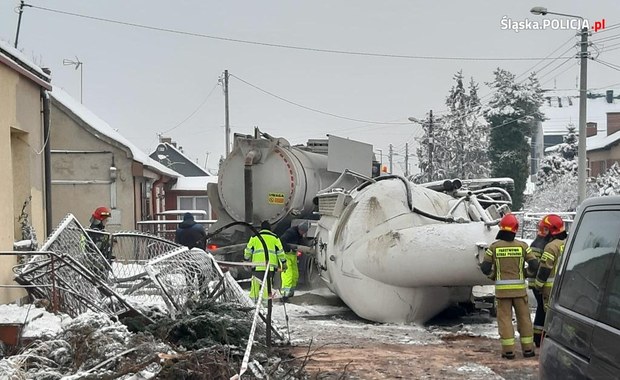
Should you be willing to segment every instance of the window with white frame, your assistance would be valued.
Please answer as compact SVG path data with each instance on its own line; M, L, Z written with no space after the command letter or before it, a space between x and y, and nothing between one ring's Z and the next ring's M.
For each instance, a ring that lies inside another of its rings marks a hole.
M211 212L209 202L207 196L178 196L177 201L178 209L183 210L204 210L207 214L210 219Z

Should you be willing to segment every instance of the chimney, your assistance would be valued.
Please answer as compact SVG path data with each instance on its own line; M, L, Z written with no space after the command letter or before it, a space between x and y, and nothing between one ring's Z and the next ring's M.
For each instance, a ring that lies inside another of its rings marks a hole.
M606 99L607 103L612 104L613 104L614 94L613 95L613 90L607 90L606 93Z
M160 143L166 143L170 144L172 141L173 140L169 137L160 137Z
M588 137L595 136L597 133L597 123L595 122L587 122L586 125L586 137Z
M618 131L620 131L620 112L608 112L607 115L607 136L608 136Z

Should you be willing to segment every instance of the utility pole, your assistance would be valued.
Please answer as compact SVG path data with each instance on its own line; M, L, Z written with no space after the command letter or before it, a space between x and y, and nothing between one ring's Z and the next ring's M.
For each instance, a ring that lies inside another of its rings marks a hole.
M394 173L393 172L393 148L392 144L389 144L389 156L388 154L389 164L390 174Z
M225 106L225 144L226 142L225 157L227 158L229 153L230 145L230 134L229 111L229 94L228 87L229 75L228 70L224 70L224 84Z
M21 0L19 8L19 12L18 21L17 27L15 40L14 47L17 48L18 44L19 35L20 31L21 22L22 18L23 10L24 7L28 7L31 5L24 4L24 0Z
M408 177L409 175L409 165L408 160L409 154L408 143L406 143L405 146L405 177Z
M433 114L432 110L430 110L429 115L429 144L428 148L429 160L429 166L428 164L429 172L429 182L432 181L433 177L433 156L432 158L433 151L433 147L434 143L433 138Z
M586 135L586 120L587 98L587 84L588 32L588 28L582 28L581 32L580 69L580 87L579 92L580 96L579 107L578 150L578 204L580 204L586 199L586 178L587 174L586 167L587 162Z

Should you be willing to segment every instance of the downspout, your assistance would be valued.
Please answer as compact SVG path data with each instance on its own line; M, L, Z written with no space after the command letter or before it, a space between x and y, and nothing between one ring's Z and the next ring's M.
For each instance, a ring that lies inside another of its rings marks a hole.
M260 152L256 150L251 150L245 155L244 166L244 179L245 213L245 222L252 224L253 214L253 195L252 167L260 158Z
M45 186L45 198L46 220L46 231L45 236L52 232L52 196L51 159L51 140L50 117L50 100L48 91L44 89L41 89L41 95L43 103L43 132L45 140L44 153L44 164Z

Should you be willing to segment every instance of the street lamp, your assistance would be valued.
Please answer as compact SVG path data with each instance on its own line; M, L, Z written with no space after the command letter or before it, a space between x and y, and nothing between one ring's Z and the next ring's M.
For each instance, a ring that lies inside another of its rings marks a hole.
M578 205L586 199L586 167L587 163L586 156L586 123L587 101L587 86L588 28L585 27L580 30L580 80L579 95L580 99L579 104L578 149ZM532 14L544 16L548 14L576 18L584 20L581 16L567 14L548 11L546 7L532 7L530 11Z
M431 109L429 113L428 131L429 139L428 148L429 162L428 167L429 171L429 182L433 181L433 148L434 144L433 137L433 114ZM413 117L409 117L408 120L419 124L423 126L427 124L426 122Z
M76 55L75 61L73 60L67 59L63 59L63 64L64 66L71 65L75 66L75 70L80 69L80 102L83 103L83 61L82 63Z

